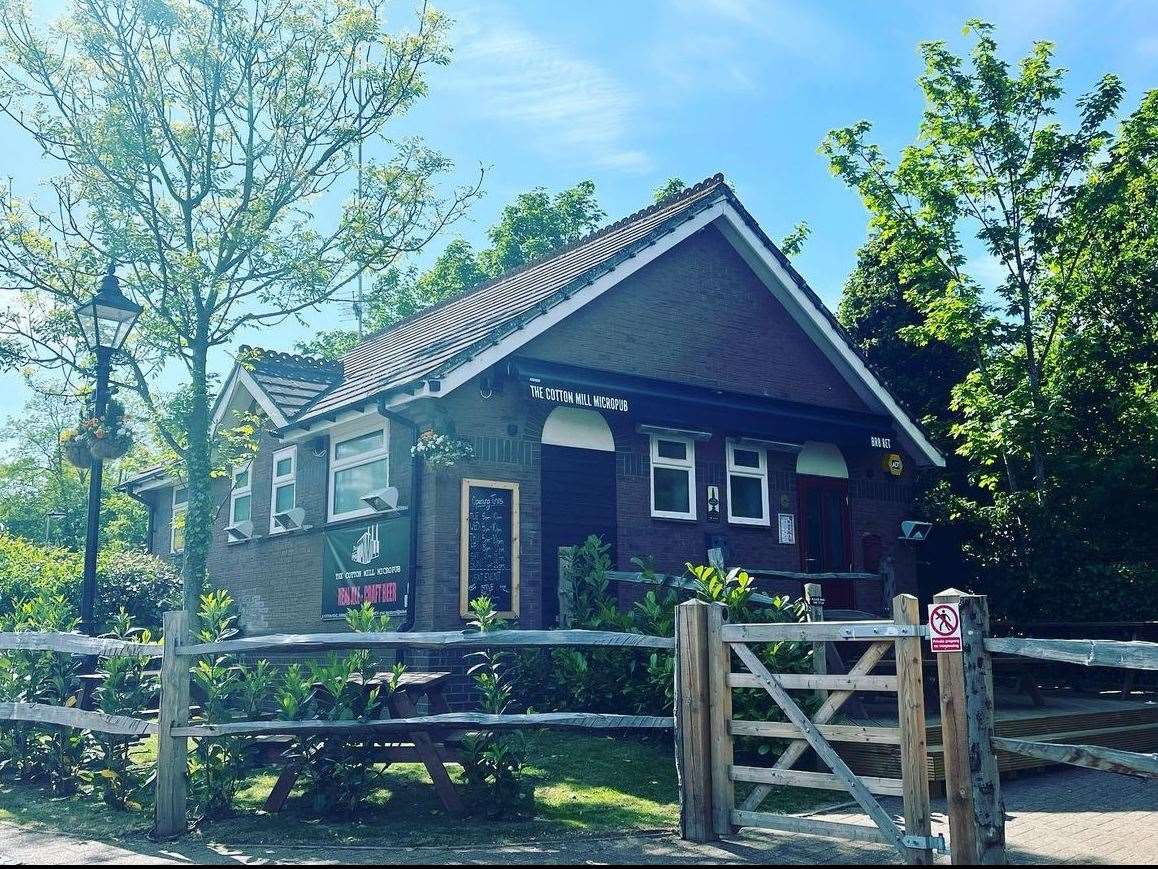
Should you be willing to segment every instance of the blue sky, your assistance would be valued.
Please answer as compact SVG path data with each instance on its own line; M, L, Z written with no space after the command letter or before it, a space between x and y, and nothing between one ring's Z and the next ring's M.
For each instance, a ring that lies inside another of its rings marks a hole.
M451 233L478 243L504 203L535 185L553 190L592 178L610 220L649 204L651 192L672 175L691 182L722 170L753 214L775 239L806 219L814 232L795 264L832 307L865 236L865 214L856 196L831 176L816 148L827 130L865 118L875 122L876 138L891 154L912 140L922 106L915 80L921 69L917 48L921 40L943 39L962 49L961 24L974 15L994 22L1004 55L1014 61L1038 38L1056 42L1058 63L1068 68L1067 104L1107 72L1117 72L1127 83L1126 109L1134 107L1143 91L1158 84L1158 2L1037 0L938 4L927 2L809 2L802 0L602 0L568 3L444 0L440 5L454 20L454 61L430 74L430 96L408 116L398 133L417 134L455 160L464 180L480 162L488 168L484 198ZM56 169L14 128L0 123L0 149L18 195L32 196ZM293 323L246 337L251 343L286 350L310 329ZM0 376L0 418L18 412L26 395L17 374ZM311 330L350 323L344 305L310 316ZM46 16L65 7L61 0L37 4ZM392 15L403 21L409 5L398 3ZM333 213L322 207L321 221Z

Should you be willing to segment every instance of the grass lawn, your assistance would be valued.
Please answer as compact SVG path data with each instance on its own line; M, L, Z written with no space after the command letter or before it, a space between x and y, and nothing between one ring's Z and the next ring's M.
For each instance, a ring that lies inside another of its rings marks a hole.
M276 778L276 769L262 770L252 775L239 795L237 816L201 826L206 839L231 843L443 845L484 845L550 839L584 834L677 828L678 822L677 792L670 740L581 735L544 731L532 736L527 773L535 783L535 817L515 820L451 819L442 810L423 766L398 763L383 773L382 786L371 794L357 817L348 819L318 818L296 793L278 816L259 811ZM146 812L121 813L106 809L94 796L55 798L39 788L0 782L0 821L82 834L94 838L114 838L146 832L152 819ZM831 793L777 787L764 806L765 811L794 812L832 801Z

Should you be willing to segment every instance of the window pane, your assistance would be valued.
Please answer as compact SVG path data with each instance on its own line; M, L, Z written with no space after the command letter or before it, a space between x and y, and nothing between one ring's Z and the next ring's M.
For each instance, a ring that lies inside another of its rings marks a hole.
M733 464L735 467L760 468L760 455L758 451L738 448L733 448Z
M383 444L383 433L380 429L354 438L337 443L335 447L335 459L343 459L374 451L381 448Z
M278 460L275 467L274 475L278 477L285 477L291 475L293 468L293 459L290 455Z
M251 495L244 495L235 499L233 503L233 522L238 523L249 520L251 515Z
M684 442L658 439L657 442L657 455L662 458L682 460L686 460L687 456L687 446Z
M761 482L759 478L732 475L729 480L731 499L731 515L738 518L755 519L764 519L764 502Z
M658 467L653 469L654 477L654 509L658 511L677 513L690 513L689 482L689 471Z
M175 525L173 529L172 540L172 548L174 552L179 552L183 550L185 545L185 530L182 516L180 523Z
M341 470L334 474L334 514L337 515L362 509L367 506L360 498L372 491L383 488L387 485L387 461L383 458L357 467Z
M188 490L184 487L180 487L174 490L174 504L177 505L185 504L188 499Z
M274 498L274 512L277 513L288 511L294 508L295 494L295 483L290 483L276 487Z
M249 484L249 466L235 473L234 480L234 488L246 488Z

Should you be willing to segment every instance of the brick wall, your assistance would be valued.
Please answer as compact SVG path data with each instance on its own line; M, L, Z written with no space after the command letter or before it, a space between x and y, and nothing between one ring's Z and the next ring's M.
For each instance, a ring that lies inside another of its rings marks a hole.
M867 407L717 231L709 227L526 346L520 356L858 411ZM521 625L536 628L541 622L540 443L543 424L552 405L531 400L522 385L508 381L485 395L476 378L446 396L409 405L405 413L423 426L433 423L473 442L478 460L451 470L424 474L418 535L415 620L416 630L461 628L459 609L460 483L466 477L519 482L521 506ZM325 459L314 457L309 440L299 447L298 505L305 507L312 530L268 537L272 442L265 444L254 465L253 520L262 538L232 546L224 543L225 511L218 517L210 566L212 577L237 595L249 631L320 630L335 624L320 621L322 536L326 491ZM705 561L708 535L723 534L733 563L758 569L799 570L798 547L778 544L776 527L751 527L706 520L706 486L715 484L726 498L723 433L696 445L696 522L650 518L648 440L635 429L640 420L607 411L616 444L618 540L614 551L620 568L630 569L630 557L653 555L661 571L682 572L684 561ZM913 461L899 480L880 468L880 452L847 450L854 567L863 568L862 538L878 534L900 591L915 588L914 550L896 541L899 521L909 515ZM770 513L796 512L795 456L788 453L769 452ZM392 427L391 480L409 504L410 432L397 425ZM155 548L168 552L169 490L157 492ZM860 608L880 606L880 587L866 583L856 601ZM776 589L798 594L799 585L787 582Z

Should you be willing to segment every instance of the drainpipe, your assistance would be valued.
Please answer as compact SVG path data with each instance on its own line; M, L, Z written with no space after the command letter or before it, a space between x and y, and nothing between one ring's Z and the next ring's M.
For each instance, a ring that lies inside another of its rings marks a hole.
M413 583L413 592L408 598L406 620L399 630L403 632L413 629L415 620L415 609L418 590L417 574L418 568L418 533L421 511L423 472L423 465L419 456L412 454L411 465L411 497L410 510L411 518L410 563L409 568ZM418 432L418 424L406 417L387 408L385 400L379 399L377 407L377 411L381 416L406 427L412 432L412 446L417 443ZM398 656L401 661L405 650L398 650Z

